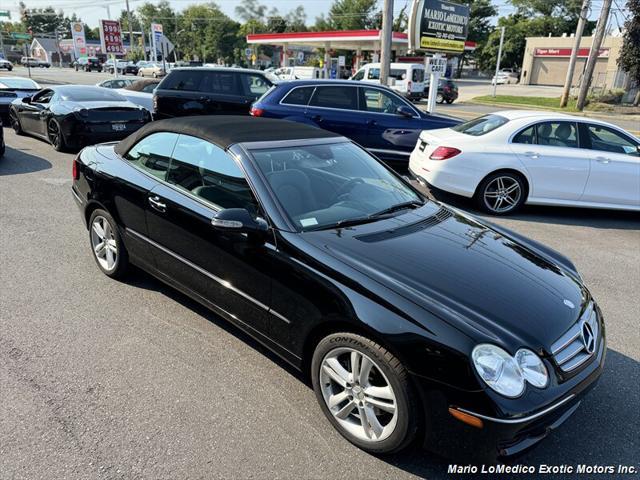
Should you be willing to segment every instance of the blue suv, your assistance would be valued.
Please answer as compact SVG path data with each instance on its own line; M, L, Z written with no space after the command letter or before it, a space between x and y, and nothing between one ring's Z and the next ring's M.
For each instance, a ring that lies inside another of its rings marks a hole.
M342 135L351 139L382 160L389 162L408 162L410 154L416 145L419 134L423 130L452 127L462 122L452 117L430 114L420 110L390 89L382 86L365 84L358 82L330 80L303 80L280 83L274 86L252 105L251 114L255 116L285 119L310 124Z

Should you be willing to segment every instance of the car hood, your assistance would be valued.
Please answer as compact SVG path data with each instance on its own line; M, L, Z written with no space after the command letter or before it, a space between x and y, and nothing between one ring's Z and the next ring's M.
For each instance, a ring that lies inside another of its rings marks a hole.
M506 235L474 218L435 203L429 203L421 208L390 219L349 228L304 233L307 241L344 263L445 320L480 341L492 341L512 350L524 346L545 351L576 321L587 294L576 275L537 249Z

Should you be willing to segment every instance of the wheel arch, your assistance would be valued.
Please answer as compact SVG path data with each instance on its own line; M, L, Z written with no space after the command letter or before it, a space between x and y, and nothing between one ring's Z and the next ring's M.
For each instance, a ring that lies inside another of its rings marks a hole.
M527 175L522 171L512 167L505 167L503 168L499 168L492 171L483 176L476 186L473 197L476 198L480 187L487 178L492 175L499 173L509 173L514 174L518 176L523 180L525 189L525 204L527 200L530 193L530 181Z

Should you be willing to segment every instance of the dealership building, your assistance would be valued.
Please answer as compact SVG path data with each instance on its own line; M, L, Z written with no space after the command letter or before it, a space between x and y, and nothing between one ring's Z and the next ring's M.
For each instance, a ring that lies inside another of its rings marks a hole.
M527 37L521 72L520 83L535 85L548 85L563 86L565 80L569 63L569 59L575 39L569 36L562 37ZM606 36L603 41L597 57L592 83L592 87L604 90L615 88L624 88L626 80L626 74L618 68L617 61L623 41L623 37ZM573 81L574 86L579 85L589 52L593 41L593 37L582 37L574 72Z

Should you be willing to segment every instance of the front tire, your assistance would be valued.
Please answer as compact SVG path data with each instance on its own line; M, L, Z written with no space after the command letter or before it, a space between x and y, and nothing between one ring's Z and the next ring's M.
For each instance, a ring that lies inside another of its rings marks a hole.
M397 358L382 346L363 336L345 332L330 335L321 340L314 351L312 362L312 380L316 397L325 415L342 436L363 450L377 454L397 452L407 446L415 437L420 423L417 397L411 384L407 371Z
M91 215L89 223L89 239L94 259L100 270L106 275L112 278L119 279L124 277L128 269L129 263L128 258L128 254L118 230L116 222L107 211L100 209L96 209Z
M12 109L11 109L9 113L10 122L13 129L17 136L18 135L22 135L25 133L24 132L21 126L20 121L16 112Z
M480 184L477 190L474 198L478 207L482 210L493 215L507 215L519 210L526 200L527 194L527 186L526 182L522 176L514 172L495 172L484 179Z

